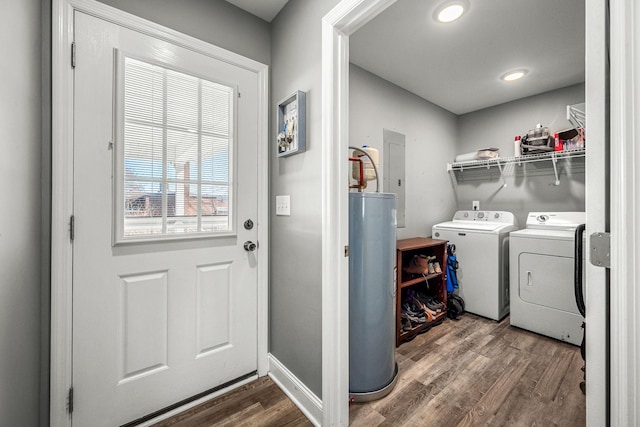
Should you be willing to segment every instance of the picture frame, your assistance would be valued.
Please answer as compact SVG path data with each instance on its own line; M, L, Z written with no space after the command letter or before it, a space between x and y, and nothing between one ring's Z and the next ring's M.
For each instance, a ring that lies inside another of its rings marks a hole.
M284 157L306 151L306 93L302 91L296 91L278 104L278 115L277 122L278 128L276 140L277 154L278 157Z

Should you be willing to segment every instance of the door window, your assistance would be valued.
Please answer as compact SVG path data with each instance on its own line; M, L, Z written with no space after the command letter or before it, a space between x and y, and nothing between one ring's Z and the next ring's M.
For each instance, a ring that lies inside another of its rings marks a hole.
M233 233L233 164L235 117L235 88L157 64L122 55L119 58L118 82L117 133L122 144L116 146L116 242L164 238L208 236Z

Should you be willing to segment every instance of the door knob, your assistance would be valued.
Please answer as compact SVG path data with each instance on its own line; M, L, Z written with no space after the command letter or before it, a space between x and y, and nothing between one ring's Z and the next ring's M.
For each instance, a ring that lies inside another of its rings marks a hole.
M257 244L251 241L247 241L245 242L244 243L244 247L245 251L251 252L256 250L257 246Z

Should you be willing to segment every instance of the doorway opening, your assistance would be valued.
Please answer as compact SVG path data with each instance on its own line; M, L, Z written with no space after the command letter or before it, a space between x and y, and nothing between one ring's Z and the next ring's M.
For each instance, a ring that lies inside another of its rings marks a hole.
M324 145L324 158L323 179L325 184L324 197L328 208L323 213L323 224L339 224L338 218L347 218L347 209L340 191L347 193L341 182L331 176L343 177L348 175L341 165L343 154L340 150L345 151L348 144L353 145L345 131L349 122L348 113L344 109L349 104L345 101L348 96L349 83L348 78L349 38L359 29L395 3L394 1L381 1L369 3L365 6L356 1L342 1L332 12L325 16L323 32L323 115L325 122L323 135ZM323 307L327 307L329 301L335 314L336 309L340 311L339 317L333 316L333 321L327 318L328 312L323 313L323 330L335 332L335 323L345 318L342 303L343 293L331 286L346 288L345 262L334 255L338 249L347 243L344 231L340 228L331 233L330 229L324 230L330 233L323 237L323 251L328 255L323 264ZM344 346L341 351L333 351L323 348L323 408L325 412L324 420L334 420L345 419L346 408L333 398L346 395L347 388L343 374L349 370L345 367ZM600 419L607 397L595 391L591 396L594 419ZM590 19L604 20L605 13L602 7L588 11ZM602 121L597 114L590 122L595 134L599 133ZM603 63L605 58L600 57L587 64L590 69ZM597 340L603 341L604 328L598 331L592 331ZM604 39L604 33L587 41L593 45ZM593 85L604 85L603 76L596 74ZM599 354L593 363L603 367L605 357ZM331 341L344 345L344 338L339 334ZM595 374L592 378L604 379L604 374L595 373L596 367L592 366ZM602 98L595 98L596 102L604 102ZM330 367L335 368L331 372L327 372ZM588 94L586 98L595 99ZM594 87L587 82L587 87ZM324 331L324 337L328 337Z

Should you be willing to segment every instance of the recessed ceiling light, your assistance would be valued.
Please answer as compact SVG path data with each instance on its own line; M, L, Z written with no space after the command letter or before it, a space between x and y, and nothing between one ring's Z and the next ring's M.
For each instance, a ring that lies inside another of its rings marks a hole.
M460 18L465 12L469 8L469 4L467 0L456 0L445 2L435 9L433 17L437 21L443 23L448 23L456 20Z
M520 69L516 70L513 70L508 72L504 74L500 77L502 81L510 82L518 80L524 77L528 72L528 70L524 69Z

